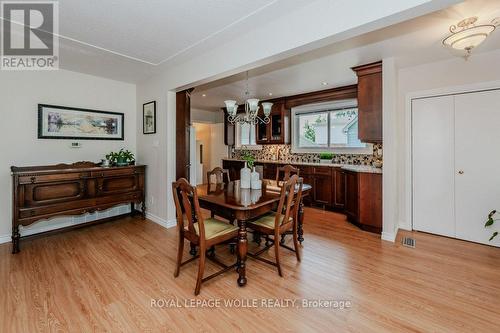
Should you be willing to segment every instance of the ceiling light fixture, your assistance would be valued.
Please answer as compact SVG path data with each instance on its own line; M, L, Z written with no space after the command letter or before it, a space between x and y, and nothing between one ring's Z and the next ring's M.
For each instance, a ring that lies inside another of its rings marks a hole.
M457 25L451 25L449 30L452 34L448 36L442 41L445 46L462 51L466 51L464 56L466 61L471 54L472 50L479 45L495 30L499 23L499 19L494 19L491 23L487 24L475 25L478 19L477 17L469 17L457 23Z
M328 82L322 82L323 87L324 86L328 85Z
M202 97L206 97L206 94L202 94Z
M245 115L237 115L238 105L235 100L228 100L224 101L228 115L227 120L232 124L236 123L245 124L255 125L260 122L266 124L270 123L270 119L269 117L273 103L267 102L262 103L264 118L260 118L258 115L259 107L259 99L253 98L249 98L250 94L248 87L248 70L246 73L246 80L245 103Z
M272 96L273 94L271 92L267 95Z

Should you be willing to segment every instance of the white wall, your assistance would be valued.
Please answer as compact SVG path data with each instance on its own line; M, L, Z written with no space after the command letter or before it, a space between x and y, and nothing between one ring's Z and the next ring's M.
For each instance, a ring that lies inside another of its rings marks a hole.
M406 229L411 229L411 213L410 209L411 189L409 180L410 170L410 144L409 121L408 117L409 111L408 98L413 95L429 96L439 93L447 93L463 91L469 87L500 87L500 50L479 54L473 54L466 62L462 57L408 68L400 68L398 78L398 116L397 123L399 144L390 151L385 143L384 148L384 155L393 154L397 155L399 173L398 178L397 196L399 197L399 227Z
M136 131L137 127L136 98L136 85L120 82L63 70L56 71L3 71L0 75L0 109L2 117L0 124L0 241L10 241L11 227L11 186L10 165L21 166L68 163L79 161L99 161L107 152L124 147L134 152L136 151ZM82 148L75 149L69 148L70 140L37 139L37 103L51 104L125 113L125 141L81 140ZM79 223L86 219L67 217L48 222L42 222L32 225L33 228L41 228L45 230L60 223Z
M158 101L158 134L153 136L144 136L138 127L138 143L139 161L148 165L147 193L148 197L149 217L160 223L173 225L175 216L170 183L175 180L175 95L173 91L182 87L190 87L234 74L326 45L436 10L457 2L457 0L430 1L426 0L405 0L395 2L391 0L381 0L370 10L365 10L366 5L365 1L342 1L316 0L309 2L298 10L287 12L278 17L274 17L264 24L226 43L200 55L166 68L137 86L137 111L141 113L142 103L152 100ZM226 50L232 50L229 57Z
M224 123L217 123L211 125L211 140L212 144L211 155L211 167L212 169L216 167L222 167L222 159L228 157L228 146L224 144Z
M221 111L211 111L193 108L191 108L191 122L204 123L223 123L224 119L224 113Z

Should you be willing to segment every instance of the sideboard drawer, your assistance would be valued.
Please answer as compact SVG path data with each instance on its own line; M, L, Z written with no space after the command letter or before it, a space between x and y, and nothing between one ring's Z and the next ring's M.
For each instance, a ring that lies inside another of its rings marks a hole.
M92 172L91 175L93 177L108 177L123 176L137 174L142 173L144 172L137 168L112 168L114 169L107 170L103 170Z
M50 174L45 175L41 174L36 175L20 176L19 179L19 184L23 185L28 184L33 184L51 182L69 181L74 180L84 179L90 177L90 172L86 172L82 173L78 173Z

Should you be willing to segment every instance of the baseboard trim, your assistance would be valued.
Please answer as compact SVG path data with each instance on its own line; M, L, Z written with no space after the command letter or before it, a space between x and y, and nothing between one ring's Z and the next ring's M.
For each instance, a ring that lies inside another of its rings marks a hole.
M382 232L381 237L382 240L388 241L394 243L396 239L397 231L397 230L394 232Z
M1 235L0 238L0 244L7 243L11 242L11 235L9 234L7 235Z
M167 220L161 218L153 214L147 212L145 217L153 222L158 224L163 227L167 229L175 227L177 222L176 221L175 219Z

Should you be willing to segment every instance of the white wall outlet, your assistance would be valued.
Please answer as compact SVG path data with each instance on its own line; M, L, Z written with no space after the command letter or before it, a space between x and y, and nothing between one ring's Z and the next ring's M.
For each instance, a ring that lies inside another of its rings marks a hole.
M70 144L70 148L80 148L82 147L82 143L80 142L71 142Z
M153 196L149 196L147 202L148 200L148 205L153 206L154 204L154 198Z

